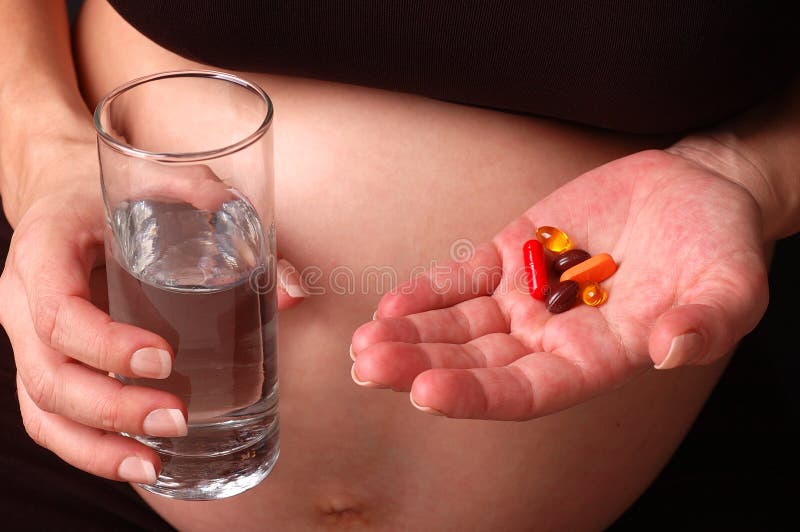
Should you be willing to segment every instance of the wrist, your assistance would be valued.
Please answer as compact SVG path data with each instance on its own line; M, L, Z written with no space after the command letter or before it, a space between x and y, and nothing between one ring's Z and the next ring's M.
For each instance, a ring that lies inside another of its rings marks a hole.
M88 154L96 158L95 134L91 115L77 91L41 79L34 73L23 82L6 84L0 92L0 194L7 217L13 227L36 197L69 182L77 186L80 174L72 170L76 167L87 169ZM47 92L42 92L42 87L48 87Z
M42 197L65 192L81 195L87 199L100 199L97 156L94 137L88 138L84 136L67 137L42 135L34 140L18 143L13 151L0 149L0 194L2 198L3 208L9 223L14 227L33 204Z
M762 232L765 240L770 241L790 235L795 231L797 209L800 202L797 191L780 169L751 149L735 133L725 132L692 135L680 140L666 150L710 171L740 186L750 194L758 206L761 213Z

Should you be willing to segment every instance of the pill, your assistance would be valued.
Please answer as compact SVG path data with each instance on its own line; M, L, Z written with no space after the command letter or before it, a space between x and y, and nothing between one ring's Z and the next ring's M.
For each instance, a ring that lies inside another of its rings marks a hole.
M589 282L582 286L581 291L581 298L584 303L591 306L599 306L606 302L609 293L599 285L601 284L594 282Z
M564 312L572 307L576 301L579 290L579 283L569 280L557 284L552 290L546 301L546 307L549 312L555 314Z
M553 262L553 268L556 273L560 274L572 267L591 258L591 255L586 251L579 249L571 249L556 256Z
M538 239L548 251L558 254L570 250L572 245L570 240L566 233L552 226L543 226L538 228L536 234Z
M579 283L584 283L592 281L596 282L600 282L611 276L616 271L617 266L612 257L606 253L602 253L594 256L578 264L563 272L560 277L560 281L574 280Z
M543 301L549 292L549 284L544 251L541 243L536 240L528 240L523 246L523 259L527 276L528 289L533 298Z

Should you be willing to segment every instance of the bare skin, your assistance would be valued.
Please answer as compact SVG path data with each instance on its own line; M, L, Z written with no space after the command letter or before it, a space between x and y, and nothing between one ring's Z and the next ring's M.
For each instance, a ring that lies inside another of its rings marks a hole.
M611 522L648 484L678 444L722 370L722 365L663 373L648 372L621 389L561 413L525 423L449 420L416 412L405 395L359 389L350 379L347 351L353 330L371 317L380 297L374 286L356 295L317 295L280 317L280 358L282 454L275 471L258 488L230 500L207 503L177 502L143 493L148 503L177 528L312 529L322 526L368 525L376 529L599 529ZM282 252L298 267L345 265L358 272L371 265L394 265L402 282L413 269L435 258L448 259L450 245L458 239L482 242L546 194L581 173L622 155L664 143L664 139L634 139L538 120L448 104L418 97L315 81L249 74L274 99L278 235ZM92 106L103 93L129 79L156 71L200 66L169 53L140 36L102 2L88 2L79 25L78 54L85 95Z
M308 530L323 528L424 529L594 530L607 526L643 490L674 451L722 371L725 353L760 319L765 303L763 242L797 230L796 142L800 98L781 103L765 115L783 118L765 129L759 116L733 125L727 135L688 139L667 151L634 152L668 145L676 139L632 138L553 122L449 104L420 97L309 80L242 73L267 89L276 104L275 147L279 251L299 268L320 267L324 275L311 284L317 293L280 317L282 456L273 474L257 488L224 502L188 503L141 494L152 507L179 529ZM5 211L17 230L0 283L0 320L15 346L21 415L32 438L78 468L116 480L140 480L147 469L122 465L159 464L153 451L115 433L145 431L144 416L154 408L183 408L177 398L152 390L123 387L104 372L134 372L132 358L140 347L168 348L164 341L145 331L115 324L89 302L88 275L100 257L102 222L89 116L77 91L67 50L64 8L55 1L24 12L0 11L5 36L30 44L0 58L13 83L0 87L6 145L0 144L0 180ZM561 225L593 252L609 251L622 260L620 271L609 283L613 298L601 309L582 308L552 319L527 296L504 289L519 264L519 243L545 222ZM103 0L90 0L83 9L75 44L80 83L89 109L106 92L129 79L158 71L200 67L156 46L127 25ZM501 266L505 277L496 284L483 282L475 294L452 291L434 294L423 281L406 294L382 294L437 261L457 256L475 243L478 254L455 268ZM355 285L345 295L335 292L330 275L338 266L355 272ZM376 266L390 273L381 286L360 276ZM283 309L299 303L284 289L278 296ZM672 340L692 330L703 340L677 343ZM693 224L714 227L712 232L691 231ZM665 367L698 366L656 372L652 363ZM102 309L102 293L91 298Z

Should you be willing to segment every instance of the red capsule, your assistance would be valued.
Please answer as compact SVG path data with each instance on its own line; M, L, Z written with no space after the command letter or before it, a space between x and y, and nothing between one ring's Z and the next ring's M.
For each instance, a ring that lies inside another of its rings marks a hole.
M526 242L523 246L523 259L526 271L529 291L532 297L539 300L544 301L549 292L549 288L548 277L543 246L538 240L533 239Z

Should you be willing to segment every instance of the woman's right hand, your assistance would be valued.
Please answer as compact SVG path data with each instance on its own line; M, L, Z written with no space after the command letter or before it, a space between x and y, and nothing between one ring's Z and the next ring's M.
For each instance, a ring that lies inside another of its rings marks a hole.
M0 283L0 320L11 341L16 359L18 396L25 429L34 440L74 466L96 475L117 480L153 483L160 469L160 461L153 450L116 432L162 436L180 436L186 434L186 409L177 397L162 391L136 386L123 385L107 373L163 379L171 372L172 356L169 344L157 335L129 325L117 323L90 302L90 275L95 266L102 263L104 219L94 147L90 145L80 149L57 169L75 178L68 191L64 185L36 196L29 206L17 207L23 214L18 221ZM38 182L37 175L25 175L30 182Z
M108 373L133 377L166 378L171 372L173 355L169 344L158 335L130 325L115 322L92 302L91 277L104 260L103 237L105 222L94 143L86 143L40 151L50 163L35 171L25 171L18 180L30 184L25 193L4 198L5 209L17 223L4 270L0 279L0 321L11 341L16 362L18 395L25 428L33 439L75 467L105 478L141 483L154 483L161 467L157 454L150 448L117 432L166 437L184 436L187 431L185 405L174 395L154 389L120 383ZM300 284L297 272L286 261L279 261L278 304L281 309L296 305L303 297L291 297L285 287Z

